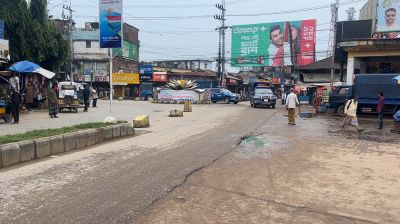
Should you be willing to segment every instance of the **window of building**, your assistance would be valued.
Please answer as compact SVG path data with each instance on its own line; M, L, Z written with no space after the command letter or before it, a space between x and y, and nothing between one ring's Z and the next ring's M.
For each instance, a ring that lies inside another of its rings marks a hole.
M91 48L91 41L86 41L86 48Z

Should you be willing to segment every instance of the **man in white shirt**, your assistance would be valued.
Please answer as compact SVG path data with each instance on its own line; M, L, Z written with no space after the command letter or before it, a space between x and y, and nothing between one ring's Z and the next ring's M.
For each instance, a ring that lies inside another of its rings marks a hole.
M270 29L270 37L271 43L268 49L269 55L269 65L272 66L277 66L292 65L291 61L290 52L290 44L286 42L284 42L284 35L280 26L281 25L275 24L277 25L272 25Z
M288 110L288 115L289 125L296 125L295 120L295 111L298 104L299 106L299 102L296 93L295 95L294 90L293 88L289 90L291 93L287 96L286 101L286 106Z
M18 92L20 92L19 81L20 83L19 77L14 73L12 77L9 80L9 82L13 89L17 91Z

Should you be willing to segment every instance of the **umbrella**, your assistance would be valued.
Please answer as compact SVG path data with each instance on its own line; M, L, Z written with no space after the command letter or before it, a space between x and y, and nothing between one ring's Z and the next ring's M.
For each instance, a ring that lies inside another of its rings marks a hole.
M400 84L400 75L398 76L393 78L393 81L398 84Z
M20 73L36 73L40 74L49 79L53 78L55 75L56 74L52 72L42 68L38 65L29 61L21 61L14 64L10 67L7 69L10 71L12 71Z

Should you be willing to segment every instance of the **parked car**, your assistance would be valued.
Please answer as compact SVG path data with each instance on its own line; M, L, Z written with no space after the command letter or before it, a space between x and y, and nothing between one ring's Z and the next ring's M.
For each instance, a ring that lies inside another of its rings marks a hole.
M239 97L235 94L226 89L218 88L213 88L209 89L206 89L211 92L211 100L213 103L222 102L229 104L231 103L238 104L239 100Z
M254 92L255 93L251 93L250 102L251 106L255 108L259 106L275 108L277 100L277 96L273 94L273 92L271 88L269 87L255 87Z

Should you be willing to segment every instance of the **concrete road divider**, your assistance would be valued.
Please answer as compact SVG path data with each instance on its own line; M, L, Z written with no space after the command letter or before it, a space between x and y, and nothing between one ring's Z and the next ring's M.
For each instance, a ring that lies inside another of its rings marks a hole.
M76 138L76 133L67 133L69 134L64 134L63 136L64 142L65 152L69 152L77 149Z
M28 140L17 143L19 144L20 152L21 152L20 161L21 162L31 161L31 160L35 159L35 155L36 147L34 140Z
M101 128L97 129L96 130L96 140L95 138L96 144L104 143L102 142L104 142L103 133L103 129Z
M117 138L121 137L121 129L120 125L116 125L118 126L113 126L113 138Z
M2 166L5 167L11 166L16 164L20 163L20 149L18 144L14 143L15 144L10 144L1 146L2 162Z
M140 115L136 117L133 123L134 123L134 128L145 128L150 126L149 117L149 115Z
M88 147L92 146L96 144L96 130L94 129L90 130L87 130L86 133L87 142L86 146Z
M121 124L120 127L120 133L121 137L124 137L128 135L128 128L129 124Z
M106 128L102 128L103 138L106 141L108 141L112 139L113 137L113 127L104 127Z
M32 140L28 140L4 145L0 145L0 168L7 167L24 162L47 157L49 156L84 148L122 137L134 135L135 131L132 124L125 123L106 127L87 130L55 136Z
M38 159L46 157L51 155L51 143L50 138L40 138L42 139L37 139L35 140L36 148L36 158Z
M51 144L50 145L51 151L51 155L53 155L60 154L65 152L64 144L64 140L62 136L53 136L55 137L51 137L50 140Z
M76 135L76 145L77 149L82 149L86 147L87 145L87 140L86 131L80 131L82 132L77 132Z

